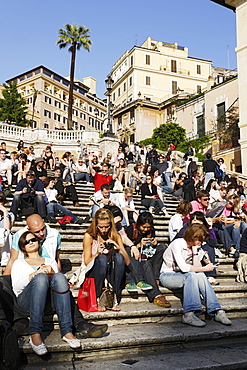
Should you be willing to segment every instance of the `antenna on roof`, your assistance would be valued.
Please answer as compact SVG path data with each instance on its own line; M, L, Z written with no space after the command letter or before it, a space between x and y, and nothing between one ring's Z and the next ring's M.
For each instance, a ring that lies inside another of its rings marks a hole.
M137 46L138 42L138 35L135 35L135 46Z

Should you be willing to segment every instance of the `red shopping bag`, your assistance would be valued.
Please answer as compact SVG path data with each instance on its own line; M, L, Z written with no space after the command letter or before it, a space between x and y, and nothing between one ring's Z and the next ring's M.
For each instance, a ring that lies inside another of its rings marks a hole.
M87 312L91 312L98 311L96 296L96 294L95 283L94 278L86 278L82 286L79 291L78 296L77 304L79 308L80 309Z

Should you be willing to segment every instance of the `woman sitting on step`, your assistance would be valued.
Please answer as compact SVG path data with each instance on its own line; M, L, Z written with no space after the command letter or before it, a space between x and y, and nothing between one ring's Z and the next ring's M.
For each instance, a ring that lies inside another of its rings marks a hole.
M153 224L153 215L149 212L142 212L139 216L136 223L130 225L126 230L127 237L132 241L133 245L129 248L127 247L128 254L133 257L131 261L137 276L140 271L139 260L141 259L143 278L145 282L154 288L145 292L150 302L166 308L171 307L171 305L166 298L161 292L158 287L157 282L159 280L160 270L162 263L162 256L167 247L162 243L158 243L155 237L155 230ZM138 286L136 286L134 277L132 272L127 269L126 278L126 288L129 292L138 291Z
M156 208L160 210L164 213L165 216L169 216L169 215L164 204L161 200L158 194L157 187L157 186L153 184L153 178L151 175L147 175L146 180L146 181L141 187L141 195L142 201L141 199L141 204L148 209L150 213L153 213L155 209Z
M11 276L13 289L16 296L19 307L25 312L30 315L29 329L30 333L30 344L35 353L42 356L48 352L46 347L41 338L42 325L42 321L45 311L50 313L56 311L58 317L61 335L62 339L69 344L70 348L79 348L81 345L80 341L72 334L72 319L70 293L68 283L66 278L59 270L56 261L50 258L42 258L39 253L41 243L32 232L26 231L21 236L19 240L19 248L24 254L26 258L19 258L14 261L11 272Z
M160 277L161 284L170 290L183 288L183 311L182 322L186 324L199 327L203 327L207 324L198 317L202 312L201 294L203 296L206 306L207 313L214 318L214 320L226 325L231 325L231 321L227 318L226 314L222 309L220 304L212 287L208 281L204 273L206 271L211 271L217 267L211 263L202 266L200 249L203 242L209 239L209 232L203 225L193 224L188 227L184 234L184 238L174 240L169 246L164 253Z
M123 245L121 237L116 230L112 213L107 209L102 208L97 211L91 224L84 235L83 246L84 253L83 254L83 262L87 265L92 261L94 261L93 267L87 272L87 277L95 279L96 291L96 295L99 300L105 279L107 279L113 287L115 298L115 303L112 309L114 311L120 311L119 305L121 293L120 288L120 284L124 274L125 268L125 264L129 265L130 261ZM98 305L98 311L105 311L106 307Z

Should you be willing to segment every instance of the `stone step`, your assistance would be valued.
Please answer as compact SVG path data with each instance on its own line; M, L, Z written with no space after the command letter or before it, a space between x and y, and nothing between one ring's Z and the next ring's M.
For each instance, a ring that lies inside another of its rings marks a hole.
M197 328L185 325L179 322L166 323L136 324L117 325L109 328L108 332L100 338L86 339L81 339L82 347L82 351L73 351L69 347L61 338L58 330L54 330L50 333L44 332L44 340L49 351L49 355L43 359L34 354L28 342L26 337L20 340L20 347L26 360L30 364L38 363L45 367L50 365L46 362L53 363L64 363L69 360L73 366L67 368L73 369L78 360L83 360L83 368L87 368L85 361L95 361L97 359L107 360L111 357L119 357L123 355L127 358L131 358L131 355L154 353L158 354L163 352L167 354L167 358L169 358L169 352L173 350L178 351L182 354L185 349L191 349L202 348L209 344L218 350L229 343L245 343L247 332L247 319L233 319L233 325L229 327L209 320L204 328ZM200 365L197 369L203 369L202 364L203 358L199 358ZM143 368L150 369L150 367L146 367L147 363L143 363ZM106 369L104 365L101 361L101 369ZM192 361L196 361L196 356L194 356ZM238 367L228 368L226 369L233 369ZM121 368L120 364L116 369ZM181 367L176 368L181 370Z

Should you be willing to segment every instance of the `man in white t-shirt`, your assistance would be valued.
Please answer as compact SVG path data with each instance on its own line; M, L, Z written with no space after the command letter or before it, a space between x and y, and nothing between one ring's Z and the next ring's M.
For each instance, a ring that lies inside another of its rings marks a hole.
M8 180L8 186L11 186L12 180L12 162L10 159L6 158L6 151L3 149L1 149L0 152L0 177L1 175L4 181Z
M94 194L91 198L90 196L89 204L91 207L90 212L90 216L93 218L97 210L101 208L104 208L105 205L109 205L112 206L117 205L113 202L114 198L113 195L110 191L110 186L107 184L102 184L100 190L95 193Z
M73 167L73 170L76 171L74 175L76 181L86 180L87 181L87 185L90 185L90 176L88 167L86 163L86 158L84 157L81 158L80 157Z

